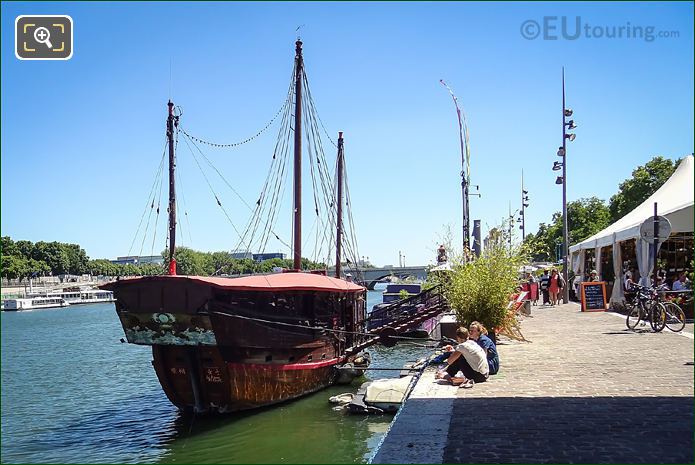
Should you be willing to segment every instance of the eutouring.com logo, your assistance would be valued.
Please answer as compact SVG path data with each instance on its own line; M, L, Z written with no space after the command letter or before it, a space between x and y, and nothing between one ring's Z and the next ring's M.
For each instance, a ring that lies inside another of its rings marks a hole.
M618 25L595 25L583 21L581 16L570 17L564 16L545 16L539 21L529 19L521 23L520 32L522 37L528 40L567 40L590 39L636 39L651 42L657 39L667 38L671 39L680 37L679 31L656 30L655 26L634 25L628 22Z

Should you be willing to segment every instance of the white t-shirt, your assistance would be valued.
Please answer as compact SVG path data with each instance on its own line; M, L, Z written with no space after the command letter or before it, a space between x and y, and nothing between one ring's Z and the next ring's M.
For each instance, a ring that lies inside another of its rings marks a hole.
M456 346L456 351L460 352L471 367L471 368L487 377L489 373L489 367L486 355L485 350L474 341L470 339Z

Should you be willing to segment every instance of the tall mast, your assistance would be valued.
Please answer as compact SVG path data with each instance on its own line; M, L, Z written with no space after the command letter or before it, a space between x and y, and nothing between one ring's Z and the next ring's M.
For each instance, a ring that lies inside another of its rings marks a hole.
M342 226L342 219L343 171L344 160L343 137L343 132L339 132L338 141L337 170L337 180L338 184L337 191L337 227L336 250L336 278L340 278L341 274L341 260Z
M168 208L169 214L169 234L170 238L169 251L169 275L176 275L175 247L176 231L176 205L175 182L175 159L174 136L175 117L174 114L174 104L169 99L168 104L167 133L169 152L169 204Z
M301 269L301 209L302 203L301 192L302 188L301 179L301 170L302 164L301 160L302 138L301 126L302 118L302 77L303 69L302 46L301 40L296 40L296 61L295 66L296 70L295 79L295 113L294 136L294 228L293 249L294 254L293 261L293 267L296 271Z

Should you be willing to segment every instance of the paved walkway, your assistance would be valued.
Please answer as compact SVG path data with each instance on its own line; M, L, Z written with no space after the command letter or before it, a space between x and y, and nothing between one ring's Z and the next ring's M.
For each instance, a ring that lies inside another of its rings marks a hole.
M624 319L608 313L581 313L575 303L553 308L533 307L533 315L523 321L522 330L531 343L509 342L498 346L502 368L498 374L468 390L436 384L433 368L425 372L393 424L372 462L377 463L693 463L693 338L667 331L654 333L644 328L639 332L626 331Z

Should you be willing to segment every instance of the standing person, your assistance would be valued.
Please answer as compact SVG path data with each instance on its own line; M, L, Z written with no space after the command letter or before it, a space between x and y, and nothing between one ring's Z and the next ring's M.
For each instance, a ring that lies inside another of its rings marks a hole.
M564 282L556 269L553 269L551 275L549 285L549 290L551 305L554 306L558 304L558 295L560 291L564 286Z
M550 277L547 269L543 271L543 274L540 279L540 286L543 296L543 305L547 305L550 303L549 292Z
M576 302L581 300L581 296L580 294L582 278L581 274L578 273L575 277L572 284L573 284L574 289L575 297Z
M456 331L456 337L459 343L452 354L447 361L447 366L445 370L437 373L436 378L449 380L454 384L462 384L467 387L473 386L473 382L482 382L486 381L489 375L489 368L485 351L474 341L469 339L469 331L464 327L459 327ZM455 377L459 370L464 374L463 379Z
M530 296L529 296L533 303L533 305L537 305L538 299L538 284L536 279L532 272L528 273L528 278L529 290Z
M489 369L489 374L493 375L498 372L500 363L498 354L495 343L488 337L488 332L482 323L475 321L469 325L469 337L476 342L479 346L485 350Z

